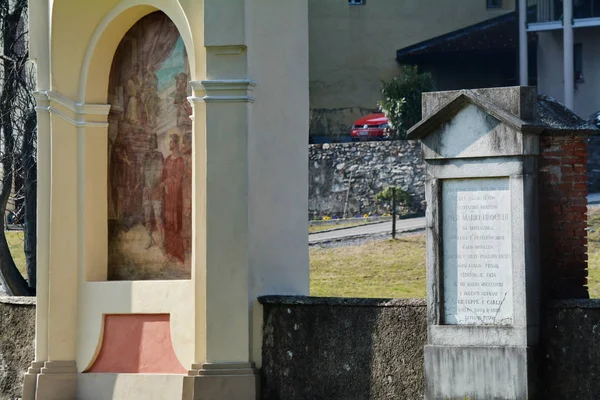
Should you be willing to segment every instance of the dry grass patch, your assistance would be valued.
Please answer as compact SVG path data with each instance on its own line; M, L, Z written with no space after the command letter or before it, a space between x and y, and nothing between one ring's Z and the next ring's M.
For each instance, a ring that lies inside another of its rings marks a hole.
M359 297L390 298L425 298L425 236L421 234L386 240L374 241L359 245L333 248L310 248L311 285L310 292L312 296Z
M600 207L588 208L588 227L591 229L588 233L588 283L589 293L591 298L600 298Z
M11 254L16 265L19 270L24 277L27 278L26 269L26 260L24 252L24 231L7 231L5 232Z

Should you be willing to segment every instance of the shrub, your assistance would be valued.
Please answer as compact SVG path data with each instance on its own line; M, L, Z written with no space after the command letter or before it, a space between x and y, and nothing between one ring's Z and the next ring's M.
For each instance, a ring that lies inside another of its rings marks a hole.
M421 120L422 114L422 107L421 103L422 93L434 90L433 79L429 73L419 73L416 66L404 66L401 77L392 78L391 80L382 82L382 88L383 100L378 103L379 106L388 119L390 133L390 137L394 139L405 139L407 130Z
M376 196L376 200L387 204L391 206L392 204L392 199L394 190L395 188L395 198L396 206L404 205L408 205L411 200L410 194L400 188L388 187L386 189L380 192Z

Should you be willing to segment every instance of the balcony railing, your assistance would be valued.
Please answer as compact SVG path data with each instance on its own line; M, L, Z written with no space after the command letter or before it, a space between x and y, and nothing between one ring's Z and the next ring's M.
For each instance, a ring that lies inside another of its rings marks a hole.
M563 0L527 0L527 23L544 23L562 21L563 15ZM573 17L575 20L593 18L600 18L600 0L573 0Z

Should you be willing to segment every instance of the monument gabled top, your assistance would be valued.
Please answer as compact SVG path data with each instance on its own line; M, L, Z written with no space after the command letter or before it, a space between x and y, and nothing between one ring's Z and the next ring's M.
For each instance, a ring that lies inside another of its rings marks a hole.
M449 99L411 128L408 130L408 139L422 139L434 132L439 127L446 123L454 117L462 110L469 105L475 106L490 116L507 125L521 132L534 133L540 133L544 130L544 126L536 121L534 122L525 121L509 112L504 110L502 106L472 90L461 90L454 93Z
M507 105L516 104L515 111L534 120L535 91L526 91L524 96L517 88L504 88L488 92L471 90L430 93L424 96L424 101L431 110L425 118L408 131L408 139L421 139L424 159L448 159L515 156L536 154L540 151L536 140L530 140L544 131L544 125L534 122L525 121L512 113ZM432 104L441 104L437 108L431 107ZM499 98L499 102L494 101L495 96Z

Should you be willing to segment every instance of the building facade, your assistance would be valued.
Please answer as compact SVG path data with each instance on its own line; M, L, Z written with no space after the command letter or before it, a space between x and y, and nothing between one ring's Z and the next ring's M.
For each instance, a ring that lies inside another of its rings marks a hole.
M600 0L528 0L527 5L527 18L526 31L537 33L538 38L537 53L539 92L554 97L585 119L593 113L600 111L600 75L596 73L600 67Z
M309 0L309 29L311 132L311 137L348 135L354 120L376 109L381 96L381 82L399 75L401 70L396 57L396 50L500 16L515 10L515 0L463 0L459 2L434 0L412 0L408 1L386 0Z

